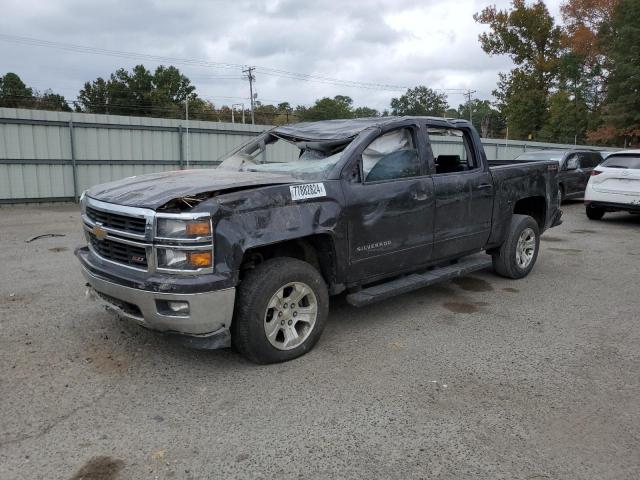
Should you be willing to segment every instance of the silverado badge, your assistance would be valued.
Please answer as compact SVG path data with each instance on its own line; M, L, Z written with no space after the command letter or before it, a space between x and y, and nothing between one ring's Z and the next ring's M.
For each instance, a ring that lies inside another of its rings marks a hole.
M104 240L107 236L107 232L101 225L97 224L93 226L92 231L93 235L99 240Z

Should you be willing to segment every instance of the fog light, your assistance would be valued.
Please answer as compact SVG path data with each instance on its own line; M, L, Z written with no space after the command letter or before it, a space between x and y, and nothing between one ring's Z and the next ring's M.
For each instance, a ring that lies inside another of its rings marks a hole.
M175 313L182 314L188 314L189 312L189 304L188 302L180 301L167 301L167 305L170 310Z

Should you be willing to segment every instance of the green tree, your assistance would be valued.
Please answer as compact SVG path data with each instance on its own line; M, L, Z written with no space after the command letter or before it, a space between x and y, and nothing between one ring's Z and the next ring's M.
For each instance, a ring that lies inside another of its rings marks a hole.
M583 100L571 95L567 90L559 90L550 96L548 121L542 129L539 136L541 140L557 143L580 143L584 142L586 135L588 114L587 107Z
M63 96L55 93L52 90L48 89L42 94L26 85L16 73L7 73L4 77L0 77L0 107L22 108L61 111L72 111Z
M398 98L392 98L391 103L392 115L411 115L434 116L441 116L448 110L449 106L444 93L439 93L432 89L425 86L416 86L418 87L408 89L406 93Z
M309 121L352 118L353 114L352 107L353 101L349 96L338 95L333 98L324 97L315 101L314 105L310 107L298 106L295 112L300 120Z
M132 115L166 117L183 116L187 97L193 103L197 111L204 112L205 104L196 103L195 88L187 77L180 73L178 69L172 66L158 66L153 73L141 65L137 65L130 72L122 68L115 71L106 81L100 77L93 81L85 83L84 88L80 90L77 101L79 111L94 113L104 113L124 115Z
M17 74L10 72L1 77L0 78L0 106L5 107L18 108L22 107L33 108L34 97L32 89L26 86L26 85Z
M100 114L109 114L109 101L110 99L108 82L99 76L97 79L92 82L86 82L78 95L76 105L76 110Z
M362 107L358 107L353 110L353 117L356 118L361 118L376 117L380 116L380 112L378 110L368 107L364 106Z
M482 137L493 138L500 136L504 128L504 118L499 110L493 107L489 100L473 99L471 103L471 113L472 123ZM469 106L469 102L461 104L456 112L456 118L470 119Z
M498 101L500 109L506 116L511 135L517 138L536 138L547 121L549 93L554 85L558 69L558 60L561 50L561 30L555 23L544 2L539 0L528 6L525 0L512 0L511 8L507 10L499 10L494 6L490 6L473 16L476 22L489 26L491 30L480 35L479 40L484 51L490 55L508 55L517 66L508 74L501 74L498 87L494 94Z
M448 108L444 114L446 118L451 118L456 119L461 118L461 116L459 110L452 108ZM459 107L462 108L462 105ZM468 119L468 114L467 117Z
M36 108L45 110L60 111L65 111L70 112L72 110L63 96L55 93L49 89L42 94L37 96L37 106Z
M603 106L603 125L589 136L592 140L607 143L621 142L625 145L637 145L640 141L640 24L638 20L640 16L640 3L636 0L621 0L615 10L609 29L606 34L609 73L606 83L607 96Z

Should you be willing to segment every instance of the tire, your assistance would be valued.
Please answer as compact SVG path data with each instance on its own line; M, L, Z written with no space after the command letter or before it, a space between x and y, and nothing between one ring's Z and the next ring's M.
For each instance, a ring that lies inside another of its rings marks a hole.
M512 217L511 222L507 236L504 242L498 250L492 257L494 270L498 275L508 278L515 279L523 278L529 274L535 264L539 250L540 237L538 223L531 217L526 215L514 214Z
M329 300L327 287L323 278L313 266L300 260L286 257L280 257L265 261L247 274L240 284L236 300L235 314L231 328L233 345L244 356L255 363L266 364L288 361L307 353L317 342L324 328L329 308ZM295 297L296 304L290 300Z
M605 214L605 210L601 208L597 207L594 207L590 205L586 205L585 208L586 213L587 217L591 220L601 220Z

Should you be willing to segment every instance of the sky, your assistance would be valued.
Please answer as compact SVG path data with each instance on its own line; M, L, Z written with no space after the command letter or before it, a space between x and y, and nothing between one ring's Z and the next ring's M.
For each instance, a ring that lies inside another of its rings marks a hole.
M241 71L241 65L257 66L255 90L263 103L289 102L293 105L310 105L318 98L345 94L353 98L355 106L369 106L381 110L389 107L390 99L401 95L403 88L424 85L436 89L473 89L475 98L490 99L500 71L507 72L513 67L510 58L501 56L490 57L479 48L478 35L487 28L475 23L472 15L491 3L503 8L508 6L509 0L367 0L272 0L262 1L240 0L173 0L4 0L0 22L0 75L10 71L18 74L28 85L41 91L49 88L73 101L85 81L107 76L121 66L128 69L141 62L149 69L171 62L147 58L155 56L185 60L175 65L192 80L199 95L218 105L249 102L249 86ZM92 54L61 48L60 43L93 48ZM547 0L549 9L559 22L559 0ZM465 100L461 94L449 93L450 106L456 107ZM337 85L326 78L365 83L369 85ZM95 48L128 53L116 56L96 53ZM15 36L36 39L41 42L17 41ZM299 74L315 76L311 81L296 78ZM41 46L42 41L54 43L54 48Z

